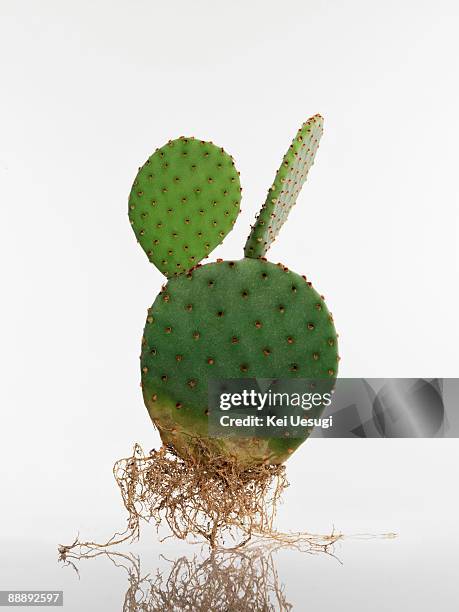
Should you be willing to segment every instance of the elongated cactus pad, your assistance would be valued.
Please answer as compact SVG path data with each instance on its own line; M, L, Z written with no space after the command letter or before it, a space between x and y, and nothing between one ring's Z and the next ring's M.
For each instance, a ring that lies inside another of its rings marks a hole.
M168 277L185 272L204 258L220 243L231 229L239 212L241 192L239 177L231 157L222 149L209 142L183 137L169 142L153 154L139 170L129 197L129 218L137 239L151 262Z
M281 463L304 439L236 439L208 439L208 382L210 378L296 378L335 379L338 365L337 338L332 318L323 300L306 279L280 265L276 265L261 259L245 259L207 264L169 281L158 296L149 311L143 337L141 361L143 396L151 417L159 429L163 442L173 445L182 456L193 456L194 439L207 440L209 445L219 445L218 450L247 463L268 460L273 463Z
M281 227L285 222L292 207L296 202L299 193L307 177L309 170L314 163L314 159L323 130L323 118L319 115L315 115L306 121L298 132L284 157L273 184L269 190L266 200L258 216L246 243L244 252L246 257L255 258L263 257L266 253L277 236Z

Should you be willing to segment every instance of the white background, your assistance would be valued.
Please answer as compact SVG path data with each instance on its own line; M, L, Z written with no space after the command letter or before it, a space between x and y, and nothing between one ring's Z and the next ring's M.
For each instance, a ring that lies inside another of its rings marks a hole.
M138 356L145 314L164 280L137 246L127 218L127 196L138 166L166 140L184 134L214 141L234 155L243 187L242 213L233 231L211 257L241 257L246 235L284 153L301 122L319 111L325 118L325 134L308 182L269 256L311 279L332 309L340 336L341 376L458 376L459 247L458 148L459 137L457 72L459 11L457 1L246 1L14 1L0 0L2 69L0 102L1 304L0 540L11 547L43 541L41 553L54 562L54 543L71 539L78 529L87 537L103 538L121 525L125 517L110 473L114 460L129 453L135 440L150 448L159 444L140 396ZM369 591L373 610L424 609L452 610L458 600L454 551L457 538L459 445L456 440L372 441L313 440L305 444L288 463L290 486L279 520L283 529L329 530L333 524L344 533L397 531L399 540L349 546L353 560L331 576L324 567L315 574L316 589L301 595L301 557L284 576L287 586L297 578L296 608L367 610ZM49 588L30 571L27 579L5 561L0 588Z

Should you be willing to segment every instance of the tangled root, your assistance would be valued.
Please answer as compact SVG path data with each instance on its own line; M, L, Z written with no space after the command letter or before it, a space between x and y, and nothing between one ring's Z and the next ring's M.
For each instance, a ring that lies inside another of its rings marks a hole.
M69 559L85 557L87 551L99 551L100 554L118 544L139 539L142 521L154 523L158 529L165 520L174 536L183 540L191 536L200 539L204 538L212 549L235 550L248 544L267 545L276 548L292 548L304 552L323 552L331 554L335 542L343 538L343 534L333 531L329 534L285 533L274 530L276 511L282 493L288 485L284 466L264 464L248 468L241 466L225 457L211 456L204 445L195 459L186 461L176 455L173 449L165 446L158 451L153 450L146 456L139 444L135 444L132 456L116 461L113 470L128 516L127 528L123 533L116 533L105 543L83 542L77 537L71 545L58 545L59 560L72 563ZM379 534L358 534L350 537L369 538L394 538L396 533ZM232 546L224 547L229 537L232 541Z
M238 546L242 546L254 535L273 534L273 521L281 494L288 485L285 475L285 467L277 465L260 465L248 468L240 466L226 457L212 456L203 445L196 459L184 460L176 455L173 449L164 446L158 451L153 450L146 456L141 447L136 444L132 456L118 461L114 467L114 475L121 492L124 504L129 514L129 530L138 534L141 520L152 521L159 527L165 520L173 535L180 539L185 539L189 536L202 537L214 548L227 536L240 539Z

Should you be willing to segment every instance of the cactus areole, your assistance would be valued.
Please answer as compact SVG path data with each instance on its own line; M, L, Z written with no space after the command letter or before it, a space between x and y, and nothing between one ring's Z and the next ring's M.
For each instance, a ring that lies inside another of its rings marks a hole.
M264 257L296 201L314 159L322 132L323 118L316 114L303 124L286 153L246 243L243 259L200 264L231 230L239 212L241 192L239 177L232 158L221 148L211 143L184 137L171 141L155 152L139 170L129 197L129 218L138 241L149 258L169 279L148 311L142 343L141 360L142 391L147 409L164 442L184 459L192 459L203 445L213 454L238 460L242 465L281 464L305 439L210 438L208 434L208 380L213 379L248 378L277 378L336 379L338 365L337 338L332 317L323 299L305 278L279 264L270 263Z

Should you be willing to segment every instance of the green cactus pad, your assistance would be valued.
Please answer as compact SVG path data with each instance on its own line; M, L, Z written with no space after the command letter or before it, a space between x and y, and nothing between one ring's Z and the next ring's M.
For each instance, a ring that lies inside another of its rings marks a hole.
M153 154L139 170L129 196L129 218L138 241L152 263L168 277L183 273L197 264L215 248L232 228L239 212L241 193L239 176L232 159L224 150L208 142L183 137L169 142Z
M300 191L307 177L309 170L313 164L315 156L323 130L323 118L319 115L315 115L309 119L302 125L284 157L273 184L269 190L266 200L258 216L246 243L244 252L246 257L257 258L264 256L276 238L290 211L296 201Z
M323 300L306 279L280 265L276 265L261 259L244 259L239 261L221 261L196 268L187 274L170 280L158 296L149 311L143 337L141 361L143 394L147 408L165 443L170 443L182 456L193 455L193 439L207 440L210 445L217 445L220 452L235 456L242 462L282 462L304 439L241 439L209 440L207 430L208 379L213 378L298 378L335 379L338 365L337 338L332 318Z

